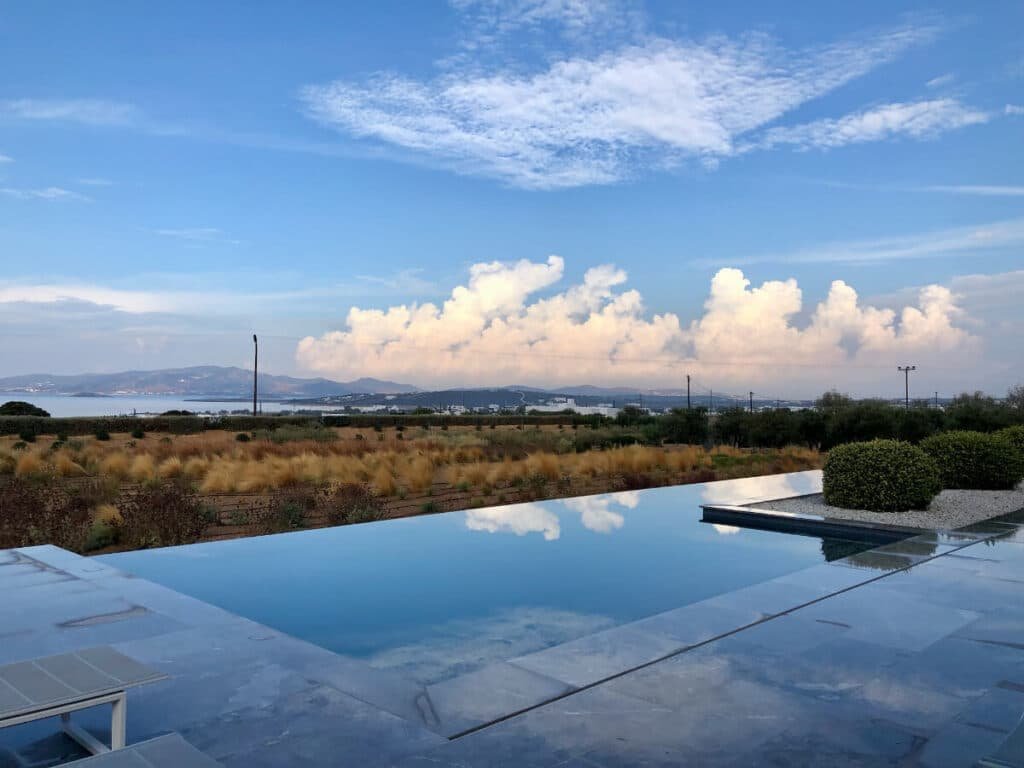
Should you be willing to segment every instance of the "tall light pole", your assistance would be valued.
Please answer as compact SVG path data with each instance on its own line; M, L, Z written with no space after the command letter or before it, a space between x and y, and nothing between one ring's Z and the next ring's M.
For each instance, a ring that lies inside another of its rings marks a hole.
M898 366L898 371L905 373L905 408L909 410L909 372L916 370L916 365L912 365L908 366Z
M254 352L254 366L253 389L253 399L252 414L255 418L257 414L257 396L258 388L257 381L258 359L258 343L256 334L253 334Z
M688 373L686 376L687 382L687 409L689 410L691 407L690 384L691 377Z

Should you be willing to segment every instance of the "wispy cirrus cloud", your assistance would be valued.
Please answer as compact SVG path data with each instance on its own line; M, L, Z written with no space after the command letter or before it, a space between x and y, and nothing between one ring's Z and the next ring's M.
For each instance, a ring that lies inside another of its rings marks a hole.
M638 4L627 0L451 0L450 5L462 15L467 32L463 41L464 47L476 49L495 42L500 38L522 29L534 31L552 24L559 33L571 38L577 38L585 34L589 36L637 31L643 26L643 14Z
M114 181L100 177L85 177L76 179L77 183L86 186L103 187L114 186Z
M716 266L724 263L744 265L756 263L782 263L786 264L823 263L867 264L937 257L964 256L980 252L1024 246L1024 219L1011 219L990 223L886 237L826 243L809 248L783 252L724 259L701 259L692 263L701 266Z
M14 161L13 158L7 155L0 153L0 164L5 163L10 163Z
M241 241L228 236L221 229L213 227L193 227L189 228L164 228L155 230L156 235L188 242L195 245L212 244L219 244L238 245Z
M672 167L692 158L709 165L752 148L828 146L906 136L920 138L986 120L988 115L950 98L891 104L840 117L791 126L772 125L798 107L824 95L894 59L913 46L934 39L938 29L925 25L892 29L815 48L788 50L761 34L693 41L649 37L594 55L560 56L536 72L525 74L515 66L499 66L487 74L473 67L456 69L431 80L418 80L382 71L361 82L345 80L307 86L299 94L308 115L324 125L463 173L494 177L523 188L554 188L620 181L644 169ZM530 4L533 14L562 13L564 5Z
M90 198L74 191L55 186L41 188L0 188L0 194L10 198L22 200L65 201L78 201L89 202Z
M912 102L886 104L837 118L827 118L804 124L776 127L767 131L751 148L768 149L781 145L790 145L798 149L830 149L852 144L904 137L917 139L931 137L950 130L986 122L992 118L988 113L965 106L955 99L945 98Z
M1024 196L1024 186L1016 185L930 185L917 188L926 191L992 197L1015 197Z
M1004 108L1004 114L1010 116L1017 116L1024 115L1024 106L1020 105L1010 104L1006 104Z
M926 87L932 89L940 88L953 83L956 79L955 75L951 73L947 73L931 79L926 82Z
M28 120L56 120L103 126L120 126L132 124L140 117L134 105L122 102L99 99L44 99L23 98L0 101L0 117L11 117Z

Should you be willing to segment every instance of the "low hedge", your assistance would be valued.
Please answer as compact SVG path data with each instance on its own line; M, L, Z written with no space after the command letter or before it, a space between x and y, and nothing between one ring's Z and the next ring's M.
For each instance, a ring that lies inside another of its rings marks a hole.
M869 442L850 443L837 446L830 451L824 464L824 498L827 504L850 509L862 509L878 512L891 512L926 508L941 489L939 470L934 460L921 449L908 443L894 440L877 440Z
M1019 451L1024 452L1024 426L1011 426L998 431L994 434L998 437L1006 440L1015 446Z
M1006 436L995 434L967 431L951 431L932 436L922 441L920 446L939 463L943 488L960 489L1002 490L1014 488L1024 476L1024 455Z

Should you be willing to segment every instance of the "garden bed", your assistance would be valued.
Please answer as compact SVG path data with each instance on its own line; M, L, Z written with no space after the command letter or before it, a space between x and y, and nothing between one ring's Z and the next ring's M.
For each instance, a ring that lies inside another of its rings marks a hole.
M914 510L899 512L875 512L831 506L825 503L822 494L796 497L749 505L754 508L800 514L926 529L953 529L989 519L1004 514L1024 509L1024 483L1020 483L1015 490L995 491L971 490L943 490L932 502L927 510Z

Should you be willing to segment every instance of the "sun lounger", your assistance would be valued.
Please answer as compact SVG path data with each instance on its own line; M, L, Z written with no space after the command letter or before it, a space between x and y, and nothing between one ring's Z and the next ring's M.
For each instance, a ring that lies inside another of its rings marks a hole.
M198 750L187 742L177 733L174 733L131 745L122 749L81 759L65 765L84 768L216 768L222 765Z
M165 679L166 675L143 665L107 646L94 648L0 666L0 729L50 717L60 716L63 730L93 755L124 748L126 736L126 693L128 688ZM111 703L111 743L109 747L70 721L72 712Z

